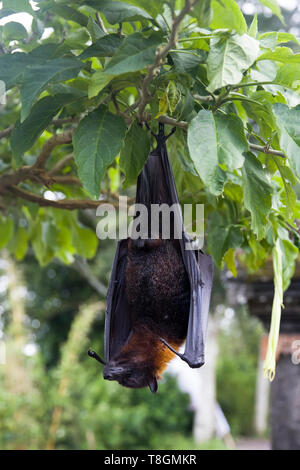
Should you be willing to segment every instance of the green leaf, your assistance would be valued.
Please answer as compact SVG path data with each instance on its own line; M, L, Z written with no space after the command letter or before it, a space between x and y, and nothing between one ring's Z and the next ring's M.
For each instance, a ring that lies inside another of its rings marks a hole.
M100 183L104 175L106 169L113 161L118 154L121 148L126 129L123 119L109 112L107 106L101 105L98 109L87 115L79 124L73 138L74 150L74 156L78 169L78 174L86 190L98 198L100 191Z
M299 131L300 127L300 105L297 106L291 109L283 103L275 103L273 106L273 110L276 120L277 127L279 132L280 146L283 151L287 156L293 169L294 169L299 179L300 175L300 135Z
M277 0L259 0L261 4L269 8L280 20L284 25L285 23L284 18L283 18L280 7L278 4Z
M294 175L292 171L289 167L285 165L281 165L281 161L280 163L278 157L275 161L281 177L284 189L284 203L285 215L287 219L294 220L294 215L297 198L297 196L293 188L293 186L298 182Z
M13 234L14 228L13 218L4 217L1 213L0 216L0 249L2 249L9 241Z
M81 256L86 259L90 259L94 257L96 253L98 244L98 240L96 234L90 229L80 224L78 220L74 220L71 231L72 243L76 250L77 254Z
M277 44L279 43L294 42L299 45L299 41L297 39L293 34L285 32L281 32L271 31L273 32L268 32L264 33L259 36L259 40L262 47L272 49L274 49Z
M276 83L281 85L286 86L294 90L299 91L300 87L300 69L299 64L290 63L288 64L282 65L278 70L276 77L274 81Z
M265 52L257 58L258 61L265 60L270 60L284 63L289 64L300 64L300 53L296 54L294 54L292 50L290 48L286 47L278 47L273 51L269 51Z
M248 33L250 37L256 38L258 33L258 28L257 13L256 13L248 30Z
M101 91L105 88L114 77L114 75L110 74L107 73L101 70L99 70L93 74L89 84L88 93L88 97L91 98L97 95Z
M87 28L90 35L93 43L99 39L104 37L106 34L100 27L98 23L91 17L89 17Z
M25 28L21 23L11 21L3 26L3 33L7 41L20 40L27 38L27 32Z
M20 261L24 258L27 252L28 246L28 236L27 232L24 227L19 226L13 238L13 252L17 260Z
M287 235L287 239L281 239L280 242L284 256L283 257L282 269L283 273L283 290L286 290L289 286L291 280L293 276L295 269L295 262L298 256L299 252L298 248L289 240Z
M283 282L282 269L283 255L279 238L277 238L273 248L273 260L274 282L274 295L272 309L272 313L267 352L263 367L265 377L268 377L272 381L275 375L276 359L276 352L278 343L280 324L281 312L281 308L283 301Z
M174 52L170 53L170 55L174 64L174 68L176 72L183 73L191 74L193 76L197 74L199 64L206 62L207 57L207 53L204 51L200 51L199 55L195 50L189 51L184 49L183 52Z
M124 188L136 183L137 178L141 171L148 157L150 150L150 141L147 132L135 121L134 121L127 132L124 141L120 156L120 168L124 171L126 178L124 182Z
M36 15L30 4L28 0L3 0L2 3L2 8L5 9L9 9L14 11L15 12L26 12L32 15L32 16Z
M210 25L212 18L213 13L211 7L211 0L201 0L203 1L198 1L193 8L190 14L197 19L198 25L200 27L207 27Z
M65 57L63 58L59 58L48 61L42 64L30 66L25 70L22 81L21 94L22 107L21 114L21 121L23 121L29 114L31 108L35 100L40 94L49 84L58 83L58 82L68 80L77 76L79 72L84 65L83 63L74 58Z
M160 13L162 13L164 8L165 1L163 0L155 0L155 2L149 2L149 0L127 0L125 3L139 7L143 9L147 12L154 18Z
M211 46L207 63L208 69L207 74L209 81L208 91L213 92L218 89L225 86L239 83L243 77L243 72L247 70L254 62L257 58L259 54L259 44L257 40L246 34L239 36L235 34L235 35L211 39Z
M153 33L147 38L140 33L133 33L125 39L105 69L105 72L114 75L120 75L129 72L134 72L142 69L149 65L153 64L155 59L155 53L157 48L161 43L161 35L158 33Z
M243 152L248 151L248 144L244 134L242 121L237 116L233 115L214 114L210 111L206 110L201 110L195 118L190 123L188 130L188 145L191 158L200 177L211 193L217 195L221 193L226 176L220 165L231 171L242 166L244 161Z
M237 33L241 35L247 32L247 25L244 17L237 3L233 0L212 0L213 18L210 27L214 29L218 29L225 28L236 31Z
M123 40L118 34L109 34L105 36L98 39L90 46L81 53L79 57L81 59L86 59L90 57L109 57L113 56L116 51L120 46Z
M230 250L241 247L244 241L244 237L240 226L229 224L227 220L217 213L211 218L210 228L208 234L208 248L209 252L212 256L217 266L221 269L224 256L228 250ZM228 256L227 259L228 262Z
M28 117L21 123L17 121L10 138L11 146L14 156L18 165L22 165L22 155L29 149L30 149L37 139L50 123L55 116L65 104L72 102L76 98L70 94L65 94L63 95L59 94L55 96L48 96L38 101L33 107Z
M151 20L151 17L146 11L139 7L122 2L106 0L94 0L91 2L87 2L90 4L94 4L95 8L99 11L103 12L107 20L111 24L115 24L120 23L126 21L135 21L143 19Z
M62 5L54 4L50 7L54 13L63 18L67 20L70 20L79 24L79 25L87 27L88 21L88 17L83 14L79 11L66 5Z
M272 196L273 188L267 179L266 175L260 162L252 153L249 152L245 154L245 160L242 172L244 191L244 204L251 214L251 224L253 231L260 240L265 235L266 231L267 218L271 209Z

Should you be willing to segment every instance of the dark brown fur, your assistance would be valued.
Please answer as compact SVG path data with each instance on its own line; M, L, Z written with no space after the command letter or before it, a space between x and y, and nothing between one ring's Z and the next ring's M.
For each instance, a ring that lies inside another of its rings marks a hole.
M118 380L120 384L135 388L151 385L158 378L174 355L161 341L159 337L163 338L177 350L184 341L186 336L189 316L190 290L188 277L176 241L156 239L154 240L129 240L128 252L126 268L126 290L133 326L131 336L117 357L113 359L105 373L105 379Z

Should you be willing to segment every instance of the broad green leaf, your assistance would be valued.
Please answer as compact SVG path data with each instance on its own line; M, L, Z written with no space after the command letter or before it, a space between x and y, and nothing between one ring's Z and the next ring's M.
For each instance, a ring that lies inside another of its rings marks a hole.
M21 40L27 38L27 32L25 28L21 23L11 21L3 26L3 33L6 41Z
M106 36L106 34L96 21L90 16L88 21L87 28L90 35L93 43L99 39L105 36Z
M273 105L273 110L276 120L277 127L279 132L280 146L283 151L287 156L293 169L294 169L299 179L300 175L300 135L299 131L300 127L300 105L297 106L291 109L287 106L281 103L277 103Z
M5 9L13 10L15 12L25 12L30 14L34 17L35 13L31 6L29 2L29 0L3 0L2 3L2 8Z
M81 59L86 59L90 57L109 57L113 56L116 51L120 46L123 40L118 34L109 34L98 39L90 46L81 53L79 57Z
M28 246L28 234L24 227L19 226L13 238L13 247L12 245L13 252L17 260L20 261L23 259L27 252Z
M275 83L288 87L294 90L299 91L300 89L300 68L299 64L289 63L284 65L283 65L279 68L275 79Z
M267 7L280 19L283 24L285 24L285 22L279 5L277 1L278 0L259 0L261 4Z
M125 21L135 21L143 19L151 20L151 16L147 12L141 8L134 5L131 5L124 2L105 0L89 0L87 3L95 7L99 11L103 12L107 20L110 24L114 24L121 23Z
M96 234L90 229L80 224L78 220L75 220L72 226L71 235L72 239L72 243L76 250L76 253L86 259L90 259L94 257L96 253L98 244L98 240Z
M33 58L27 54L21 52L17 52L12 54L8 54L0 56L0 80L4 81L6 86L7 90L15 85L20 83L23 74L26 66L27 66L38 61L37 59Z
M105 72L101 70L99 70L93 74L89 84L88 93L88 97L91 98L97 95L98 95L99 92L103 90L108 83L114 78L114 75Z
M142 69L149 65L153 64L155 59L155 53L157 48L161 43L161 35L158 33L153 33L147 38L140 33L133 33L125 39L105 69L108 74L119 75L129 72L134 72Z
M270 60L284 63L289 64L300 64L300 53L296 54L294 54L292 50L290 48L286 47L278 47L273 51L269 51L265 52L257 58L258 61L265 60Z
M291 169L287 165L283 165L279 162L279 158L276 159L276 164L281 177L282 182L284 189L284 209L285 215L287 219L294 219L294 215L297 196L293 188L293 186L298 182L294 175Z
M271 31L273 32L268 32L264 33L259 36L259 40L262 47L266 48L273 49L275 48L277 44L281 43L294 42L297 44L299 44L298 40L293 34L285 32L281 32Z
M30 66L25 70L22 81L21 94L22 107L21 114L21 121L23 121L29 114L31 108L35 100L47 86L47 85L71 79L76 77L81 69L83 68L84 64L75 58L64 57L51 60L43 64Z
M73 138L74 150L74 156L78 169L78 174L86 190L98 198L100 191L100 183L104 175L106 169L113 161L121 149L126 129L126 126L122 118L111 113L106 106L102 105L100 107L86 116L79 124Z
M244 193L244 204L251 214L251 224L253 231L257 236L258 239L262 239L266 231L267 218L271 209L272 196L273 188L268 180L261 164L257 158L252 153L248 152L245 156L245 161L242 170Z
M125 3L139 7L143 9L147 12L154 18L157 14L162 12L163 10L164 5L165 1L163 0L156 0L152 2L149 2L149 0L128 0L123 2Z
M203 27L207 27L211 24L213 12L211 8L211 0L201 0L203 1L198 1L193 8L190 14L197 19L198 25L198 26Z
M88 21L88 17L83 14L79 11L66 5L62 5L55 4L51 5L51 11L67 20L70 20L79 24L79 25L87 27Z
M120 168L124 171L126 178L124 182L124 188L136 183L137 178L141 171L148 157L150 150L150 141L147 132L135 121L134 121L127 132L124 141L120 156Z
M243 72L247 70L254 62L257 58L259 54L259 44L257 40L246 34L239 36L237 34L230 36L222 37L215 39L211 39L211 46L207 63L208 69L207 74L209 81L208 91L213 92L218 89L225 86L239 83L243 77Z
M233 224L229 224L227 219L219 213L215 213L215 214L211 216L210 227L208 233L208 249L214 260L214 261L219 268L222 268L223 261L225 253L229 250L237 248L242 246L244 239L243 232L241 231L241 227Z
M224 28L234 30L241 35L247 32L247 25L244 17L236 1L232 0L212 0L213 18L210 27L214 29L220 29Z
M289 240L287 235L287 239L281 239L280 242L284 256L283 257L282 269L283 273L283 289L286 290L289 286L295 270L295 262L298 256L299 252L298 248Z
M28 117L21 123L17 121L13 130L10 141L12 150L18 166L22 164L22 156L27 150L31 148L34 143L50 123L51 121L64 105L71 102L76 98L70 94L58 95L52 96L48 96L38 101L33 107Z
M0 215L0 249L2 249L9 241L13 234L14 228L13 218L6 217L1 214Z
M236 115L230 115L214 114L210 111L206 110L201 110L195 118L190 123L188 130L188 145L191 158L200 177L211 193L217 195L221 193L226 176L220 165L230 171L234 169L242 167L244 161L243 152L248 151L248 144L244 134L242 121Z
M252 119L256 122L259 127L260 131L260 135L263 139L267 140L271 138L272 133L276 127L274 116L272 110L272 105L275 103L275 99L272 94L264 90L259 90L250 95L252 99L261 104L259 105L252 102L243 101L242 106L247 112L248 118Z
M176 72L183 73L191 74L191 75L196 77L199 64L206 62L207 57L207 53L204 51L199 51L199 53L194 50L193 51L183 50L183 52L174 52L170 53L170 55L174 64L174 68Z

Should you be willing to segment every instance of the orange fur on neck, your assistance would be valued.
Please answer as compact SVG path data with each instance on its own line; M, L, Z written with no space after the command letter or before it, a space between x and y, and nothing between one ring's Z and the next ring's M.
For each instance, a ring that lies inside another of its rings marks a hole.
M147 364L153 371L153 375L160 379L162 374L170 360L174 358L175 354L166 346L161 341L158 336L145 327L141 326L134 331L128 343L123 348L121 354L134 352L134 362ZM167 341L176 351L182 343L181 342Z

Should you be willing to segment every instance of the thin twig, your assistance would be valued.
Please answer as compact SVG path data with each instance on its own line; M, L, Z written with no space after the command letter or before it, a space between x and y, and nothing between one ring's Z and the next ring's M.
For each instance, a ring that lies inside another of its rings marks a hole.
M249 145L250 149L264 153L274 155L282 158L286 158L286 156L283 152L273 149L266 145L267 146L262 146L254 144L249 142Z
M70 153L57 162L57 163L48 173L49 176L51 176L55 175L70 162L73 160L74 156L74 154L72 153Z
M138 118L140 122L145 121L145 108L151 99L151 94L149 88L151 82L158 74L163 61L166 57L170 51L172 49L176 48L177 39L179 28L181 22L184 18L190 11L199 0L185 0L185 7L181 11L178 16L174 17L168 43L164 46L159 46L156 51L155 60L154 64L148 67L148 74L144 77L141 88L141 97L138 109Z
M0 139L4 138L10 135L13 130L14 126L12 125L2 131L0 131Z

